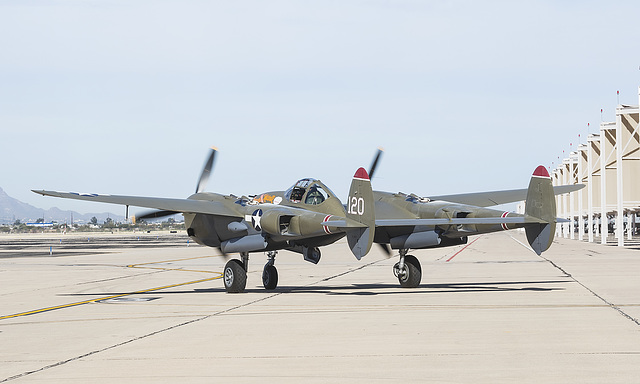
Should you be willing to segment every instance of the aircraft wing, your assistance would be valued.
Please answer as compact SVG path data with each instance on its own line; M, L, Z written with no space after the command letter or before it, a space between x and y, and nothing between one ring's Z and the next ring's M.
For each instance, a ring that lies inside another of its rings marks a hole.
M49 191L43 190L32 190L32 192L46 196L89 201L133 206L157 209L171 211L175 211L181 213L192 213L211 214L220 216L239 217L244 217L229 209L219 202L202 200L147 197L113 195L91 194L82 193Z
M471 205L479 207L486 207L510 203L522 201L526 200L527 193L527 189L517 189L513 190L508 190L472 193L450 195L430 196L429 199L433 201L443 201ZM555 195L563 194L573 192L581 189L585 187L584 183L583 184L567 185L553 187Z

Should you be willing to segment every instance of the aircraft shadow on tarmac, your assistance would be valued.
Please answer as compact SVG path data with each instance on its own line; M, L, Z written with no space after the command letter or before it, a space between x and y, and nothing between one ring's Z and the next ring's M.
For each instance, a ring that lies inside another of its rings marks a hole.
M258 287L254 289L246 289L244 293L311 293L331 295L371 295L428 294L482 292L521 292L525 291L542 292L566 290L562 287L549 287L545 284L557 284L571 282L567 280L549 280L545 281L522 281L500 282L478 282L431 284L423 284L417 288L409 289L399 287L395 284L380 283L376 284L356 284L340 286L336 285L290 286L279 286L275 290L267 291ZM140 293L120 292L87 293L77 294L70 294L64 296L128 295L142 296L149 295L158 296L179 294L224 293L226 289L222 288L212 288L159 292L144 292ZM522 287L519 285L527 285Z
M564 288L555 287L551 288L536 286L517 287L514 285L530 285L547 284L566 283L567 281L535 281L513 282L490 282L435 284L424 284L412 289L401 288L396 284L354 284L347 286L307 286L303 287L281 286L276 291L295 293L318 293L330 295L369 295L424 294L452 293L475 292L496 292L549 291L564 290Z

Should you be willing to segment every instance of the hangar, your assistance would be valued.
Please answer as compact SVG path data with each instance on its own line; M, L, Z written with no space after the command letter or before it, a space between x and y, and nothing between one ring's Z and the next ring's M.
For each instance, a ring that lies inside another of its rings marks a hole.
M597 241L606 245L609 232L613 233L618 245L623 246L626 239L631 240L637 229L636 219L640 210L640 136L639 131L640 91L639 87L639 105L617 105L615 122L601 122L599 133L589 135L586 144L580 144L576 151L572 151L551 174L554 185L571 184L585 184L586 188L570 194L556 197L556 201L558 216L571 221L557 227L557 236L580 240Z

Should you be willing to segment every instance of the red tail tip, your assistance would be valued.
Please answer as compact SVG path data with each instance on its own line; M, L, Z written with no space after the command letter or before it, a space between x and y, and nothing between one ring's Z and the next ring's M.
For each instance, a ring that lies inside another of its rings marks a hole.
M355 175L354 173L354 178L369 180L369 176L365 169L361 167L356 171Z
M545 166L539 165L535 170L533 174L533 176L544 177L550 177L550 176Z

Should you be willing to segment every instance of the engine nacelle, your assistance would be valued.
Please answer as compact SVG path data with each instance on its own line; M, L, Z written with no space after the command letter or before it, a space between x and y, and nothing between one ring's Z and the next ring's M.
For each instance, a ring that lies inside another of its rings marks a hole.
M416 249L432 247L439 245L441 241L440 236L434 231L427 231L423 232L419 232L413 233L406 235L397 236L390 239L390 244L393 249Z
M262 216L261 220L260 225L263 231L271 235L285 235L290 234L290 228L289 228L292 216L287 210L275 209L268 209Z

